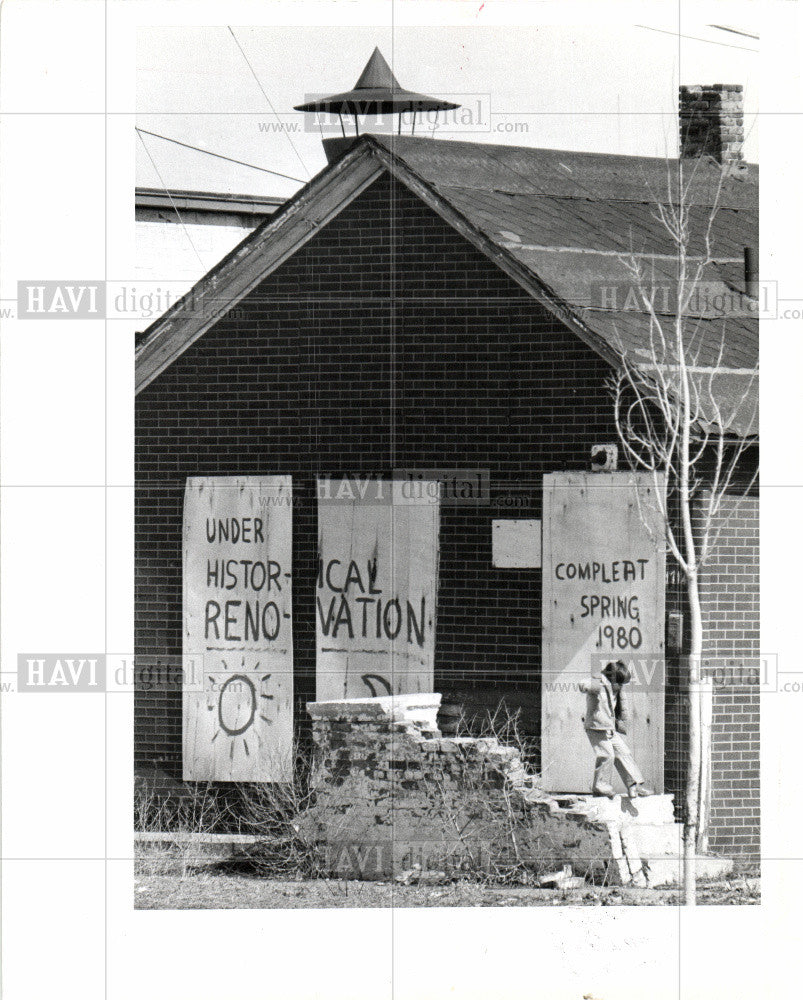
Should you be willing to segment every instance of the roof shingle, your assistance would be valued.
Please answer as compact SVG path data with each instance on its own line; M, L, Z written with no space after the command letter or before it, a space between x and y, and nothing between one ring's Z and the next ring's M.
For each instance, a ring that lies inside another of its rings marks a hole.
M692 259L686 274L693 274L698 260L709 260L686 308L687 354L696 367L722 369L710 387L722 396L720 411L734 433L750 434L756 431L757 378L746 376L758 365L758 323L756 303L745 295L744 247L758 248L758 168L750 164L726 175L712 160L679 161L429 140L403 136L373 137L375 142L401 161L478 230L522 265L572 310L585 326L635 365L657 360L670 366L678 361L669 347L652 351L655 320L669 332L677 312L679 293L678 245L660 217L659 205L669 208L681 198L688 209L686 251ZM652 334L650 310L642 298L645 292L653 305Z

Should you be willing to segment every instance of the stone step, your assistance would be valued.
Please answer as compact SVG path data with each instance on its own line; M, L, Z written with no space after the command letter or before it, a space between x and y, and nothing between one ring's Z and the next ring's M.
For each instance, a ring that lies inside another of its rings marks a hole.
M540 804L549 811L556 813L560 811L559 806L551 796L547 796L537 787L526 788L521 791L521 796L525 802L533 804Z
M678 854L661 857L652 857L643 865L647 875L648 885L652 887L682 885L683 877L683 867L682 854ZM695 860L696 875L698 879L703 878L715 878L724 877L731 873L733 866L733 859L704 855L698 855Z
M234 858L247 853L249 849L265 842L266 838L255 835L235 834L219 834L183 831L136 831L134 835L135 844L147 848L161 848L167 851L179 852L185 857L193 859L201 859L213 861Z
M551 796L561 807L568 808L573 806L581 799L581 795L560 794Z
M604 822L657 824L674 823L673 796L664 794L631 799L624 795L617 795L612 798L597 796L580 796L571 811L582 811L590 819Z
M628 834L631 841L642 858L658 857L664 855L682 855L683 831L682 823L633 823L627 825Z

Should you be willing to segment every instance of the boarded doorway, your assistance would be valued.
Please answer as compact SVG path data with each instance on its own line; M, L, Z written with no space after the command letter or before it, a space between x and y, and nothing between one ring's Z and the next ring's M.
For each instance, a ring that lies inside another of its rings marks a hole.
M184 504L183 543L183 776L184 780L247 782L289 780L292 770L293 694L292 593L292 477L279 475L255 477L196 477L187 479Z
M357 698L433 691L440 499L438 483L345 478L318 480L319 565L316 592L317 668L317 700Z
M579 680L602 669L606 661L622 659L632 668L633 680L627 688L633 715L627 738L650 787L663 791L664 721L664 621L665 551L664 534L652 476L627 472L607 473L556 473L544 476L543 545L542 775L545 789L555 792L589 792L595 759L584 731L585 696L578 689ZM615 789L625 791L617 774Z

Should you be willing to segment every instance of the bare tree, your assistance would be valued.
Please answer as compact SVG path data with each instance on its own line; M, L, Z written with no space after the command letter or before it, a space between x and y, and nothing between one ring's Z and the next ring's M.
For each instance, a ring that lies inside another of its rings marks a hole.
M699 575L715 548L721 532L757 479L757 468L744 474L744 452L754 442L746 428L752 428L757 406L757 368L735 372L724 363L727 347L727 315L714 325L704 306L711 284L709 278L717 258L712 243L712 230L720 201L725 172L721 173L706 219L694 204L695 170L685 179L681 160L674 183L670 173L667 198L656 202L655 217L669 236L674 247L671 282L674 294L669 311L656 295L656 283L662 280L666 289L667 275L657 276L655 259L634 254L622 259L649 329L646 348L635 361L620 338L621 365L610 380L616 425L620 441L631 468L655 476L654 496L666 531L666 544L684 579L690 618L690 647L688 660L689 748L686 781L683 867L684 901L691 906L695 903L702 758L701 749L700 708L704 635ZM739 293L734 294L742 311L751 303ZM666 475L667 491L660 489L662 474ZM736 496L735 504L723 503Z

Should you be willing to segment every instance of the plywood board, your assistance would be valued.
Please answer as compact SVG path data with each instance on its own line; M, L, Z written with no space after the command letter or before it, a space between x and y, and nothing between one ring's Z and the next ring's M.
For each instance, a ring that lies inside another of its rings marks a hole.
M358 482L344 489L342 480L321 479L318 483L319 567L316 591L317 668L317 700L331 700L433 691L440 506L437 484L419 484L414 497L404 495L404 483L387 480L372 480L367 490Z
M286 780L291 776L293 719L292 568L292 485L290 476L189 478L185 490L183 537L183 625L185 664L192 665L193 684L185 682L183 698L183 779L244 782Z
M648 783L657 790L663 789L665 538L652 476L617 471L613 473L556 473L544 476L543 602L542 777L547 791L588 792L592 781L594 756L584 731L585 696L577 687L583 678L600 671L608 660L625 660L634 676L626 691L634 714L627 738ZM617 776L615 788L625 790Z

